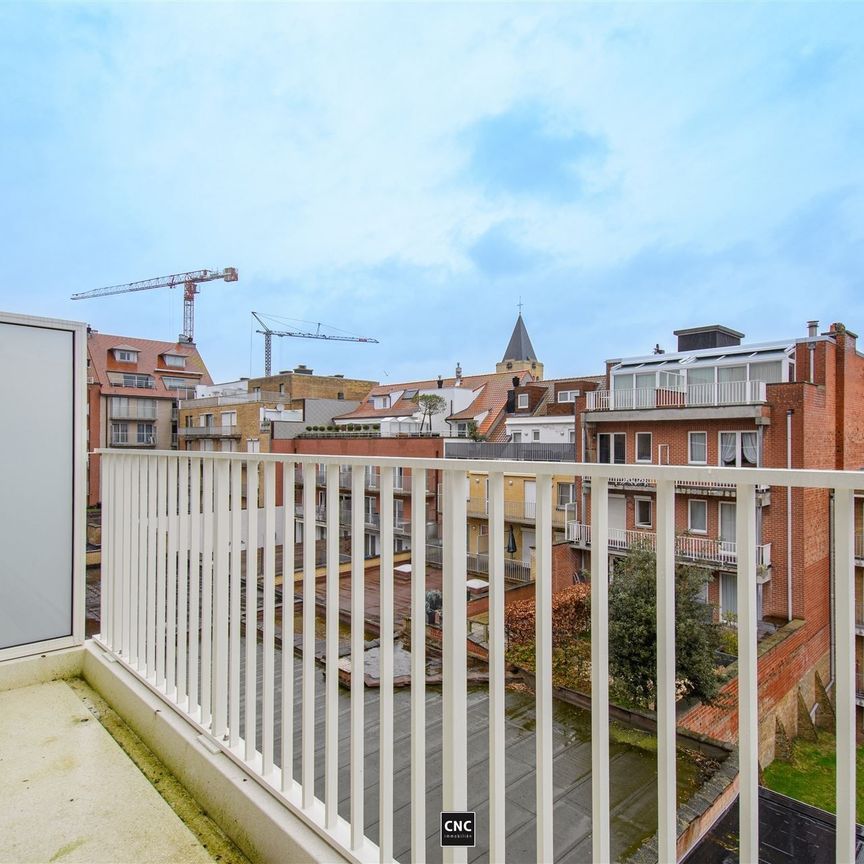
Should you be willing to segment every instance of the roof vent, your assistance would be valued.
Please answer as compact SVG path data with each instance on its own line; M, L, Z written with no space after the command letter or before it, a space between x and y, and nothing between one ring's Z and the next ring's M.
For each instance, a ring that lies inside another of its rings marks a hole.
M817 320L811 320L807 322L808 333L808 337L813 338L818 337L819 321Z
M300 364L293 370L295 374L309 375L313 375L313 369L309 368L304 364Z

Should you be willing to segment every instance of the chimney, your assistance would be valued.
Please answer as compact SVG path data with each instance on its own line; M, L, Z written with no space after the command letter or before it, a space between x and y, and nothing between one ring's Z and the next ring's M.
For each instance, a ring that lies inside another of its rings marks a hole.
M295 374L309 375L313 375L313 369L309 368L304 364L300 364L293 370Z
M808 338L814 338L818 335L819 321L817 320L811 320L807 322L808 334Z
M672 334L678 337L678 352L737 346L741 344L745 334L719 324L675 330Z
M437 381L437 385L438 389L443 389L443 380L441 375L439 375Z
M518 376L514 376L512 379L512 384L514 389L519 387L520 385L520 380Z
M457 360L455 372L455 386L461 386L462 380L462 370L461 366Z

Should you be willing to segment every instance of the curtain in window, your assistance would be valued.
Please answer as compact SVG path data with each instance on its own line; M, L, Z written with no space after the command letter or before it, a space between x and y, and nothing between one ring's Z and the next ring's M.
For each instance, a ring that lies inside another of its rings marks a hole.
M757 464L757 433L742 433L742 449L744 460L753 465Z
M736 463L736 435L733 433L721 433L721 461L724 466L734 466Z

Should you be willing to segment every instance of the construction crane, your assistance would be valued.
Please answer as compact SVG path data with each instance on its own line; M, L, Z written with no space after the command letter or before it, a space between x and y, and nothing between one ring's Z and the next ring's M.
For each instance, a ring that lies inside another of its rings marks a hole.
M272 367L271 363L272 357L272 336L290 337L366 343L378 343L377 339L366 337L359 337L348 335L335 335L325 334L321 332L322 323L318 323L315 332L273 330L262 318L260 314L253 311L252 315L264 329L255 331L264 336L264 354L265 376L270 376Z
M121 285L110 286L72 295L73 300L85 299L123 293L140 291L164 287L173 288L184 285L184 309L183 332L178 338L179 342L194 343L194 298L199 291L198 287L200 283L223 279L227 282L238 282L237 268L229 267L221 270L209 270L205 269L155 278Z

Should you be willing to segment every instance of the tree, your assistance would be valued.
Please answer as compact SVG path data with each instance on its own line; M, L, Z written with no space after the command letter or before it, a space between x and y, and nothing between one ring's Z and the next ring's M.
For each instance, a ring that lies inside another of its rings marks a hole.
M656 682L656 555L651 549L635 548L625 557L616 561L609 596L609 652L610 672L626 689L635 701L651 707L655 702ZM716 670L716 653L720 646L720 626L713 623L712 608L700 600L704 585L710 577L708 571L691 566L675 565L676 595L675 620L676 662L676 689L705 701L711 701L718 694L720 683Z
M436 394L422 394L418 393L413 397L412 401L416 403L422 412L420 429L421 433L428 418L430 432L432 425L432 417L437 414L443 413L447 408L447 401L442 397Z

